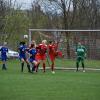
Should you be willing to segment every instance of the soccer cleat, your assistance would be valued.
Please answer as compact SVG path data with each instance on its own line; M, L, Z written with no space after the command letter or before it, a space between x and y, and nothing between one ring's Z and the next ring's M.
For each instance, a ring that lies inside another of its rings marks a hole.
M82 71L85 72L85 70Z
M52 74L55 74L55 71L52 71Z

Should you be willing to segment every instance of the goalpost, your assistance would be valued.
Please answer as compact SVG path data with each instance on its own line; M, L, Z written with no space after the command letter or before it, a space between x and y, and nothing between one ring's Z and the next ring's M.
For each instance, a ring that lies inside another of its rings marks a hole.
M29 29L29 35L28 33L29 37L29 44L30 44L33 38L34 37L34 39L36 39L35 37L39 34L40 37L46 37L48 41L50 36L50 39L56 40L57 39L57 35L58 35L58 39L59 38L62 46L60 46L60 50L62 48L64 52L65 48L65 47L68 41L66 40L69 39L70 54L73 59L75 55L74 54L74 50L72 49L75 49L75 44L76 46L77 42L82 41L85 46L87 47L88 51L88 58L93 59L100 59L100 51L99 53L100 47L100 32L99 28L98 30L71 30L55 29ZM36 35L32 36L33 34L34 32L35 34ZM64 34L67 33L68 33L68 38L67 35ZM38 38L37 39L38 41ZM65 52L66 54L66 51Z

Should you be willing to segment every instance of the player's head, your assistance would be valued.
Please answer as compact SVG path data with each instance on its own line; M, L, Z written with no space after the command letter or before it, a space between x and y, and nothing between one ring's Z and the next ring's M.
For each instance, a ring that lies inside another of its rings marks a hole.
M37 43L33 40L32 39L31 44L35 44Z
M78 42L78 46L80 49L82 45L81 42Z
M42 44L46 44L47 42L47 40L42 40Z
M49 44L52 44L53 42L54 41L49 41Z
M56 40L54 40L54 42L56 45L58 41Z
M78 42L79 47L81 44L82 46L81 42Z
M20 45L25 45L25 43L26 42L22 41L21 40Z
M33 42L30 46L30 48L34 48L35 46L35 44Z

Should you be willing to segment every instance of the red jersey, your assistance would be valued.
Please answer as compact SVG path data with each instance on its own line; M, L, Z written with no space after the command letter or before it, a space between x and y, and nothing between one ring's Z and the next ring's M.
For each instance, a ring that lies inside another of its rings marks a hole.
M47 45L41 44L40 44L35 48L37 49L37 53L42 54L40 55L44 55L46 53L47 49Z
M49 46L48 44L49 52L50 55L55 55L57 50L57 45L55 44L50 44Z
M51 44L48 46L49 50L49 54L51 59L56 57L57 56L62 57L62 52L57 50L58 46L57 44Z

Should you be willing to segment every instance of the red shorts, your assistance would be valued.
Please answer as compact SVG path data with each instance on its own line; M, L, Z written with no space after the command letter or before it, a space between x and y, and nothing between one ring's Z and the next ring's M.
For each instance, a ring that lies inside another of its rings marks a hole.
M45 60L46 58L46 54L40 55L42 54L37 53L35 58L37 59L35 60Z

